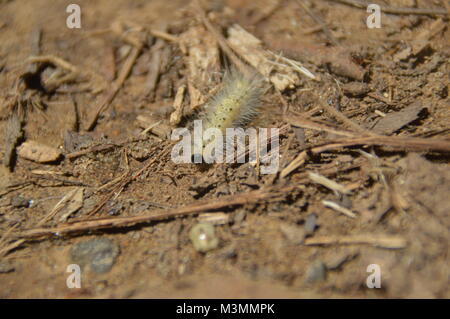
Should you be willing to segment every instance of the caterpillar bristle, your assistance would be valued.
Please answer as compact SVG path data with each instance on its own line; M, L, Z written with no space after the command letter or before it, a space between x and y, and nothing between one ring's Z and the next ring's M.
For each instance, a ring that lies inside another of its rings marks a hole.
M206 112L202 119L203 132L209 129L219 129L225 137L227 143L230 141L226 135L226 128L244 128L260 114L261 98L267 87L262 77L256 73L250 76L243 74L235 69L230 69L225 72L221 87L216 95L211 98L205 105ZM204 158L206 145L214 141L215 137L201 139L200 148L194 147L196 154ZM223 154L223 149L216 149L214 146L214 151L220 158Z
M255 74L251 76L247 76L235 69L226 70L221 90L207 103L204 129L216 127L225 133L226 128L241 127L245 126L257 116L259 112L261 101L261 97L264 90L263 80L259 75Z

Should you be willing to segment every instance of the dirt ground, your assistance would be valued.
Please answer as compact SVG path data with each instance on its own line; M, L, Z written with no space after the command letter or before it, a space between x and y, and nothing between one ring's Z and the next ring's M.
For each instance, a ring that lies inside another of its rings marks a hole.
M450 111L449 96L450 57L449 0L376 0L381 6L412 9L411 14L381 13L381 28L367 28L368 10L335 1L317 0L213 0L209 1L79 0L0 0L0 156L4 159L0 167L0 298L449 298L450 180ZM167 137L170 128L188 126L218 89L225 66L248 60L238 47L228 52L231 34L228 28L236 23L261 41L257 52L273 52L270 76L278 76L276 66L282 63L289 69L297 61L315 76L314 80L295 69L296 82L280 89L273 80L263 95L260 114L253 123L259 127L280 128L279 169L276 174L259 174L257 164L175 164L169 155L174 144ZM215 230L204 252L193 245L194 227L199 222ZM81 28L69 29L66 24L68 4L76 2L81 7ZM81 264L81 288L68 288L69 264ZM368 288L367 281L373 273L369 266L376 265L381 272L381 288ZM82 243L91 245L80 258ZM171 122L181 109L181 120ZM434 9L426 15L418 8ZM195 66L195 61L207 66L203 69ZM105 237L111 241L94 241Z

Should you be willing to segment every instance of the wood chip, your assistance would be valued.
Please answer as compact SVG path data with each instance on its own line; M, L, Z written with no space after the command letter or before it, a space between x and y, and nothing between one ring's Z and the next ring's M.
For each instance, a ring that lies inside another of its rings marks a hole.
M56 148L41 144L37 142L32 140L28 140L20 145L17 150L20 157L40 163L47 163L56 161L60 158L62 154L60 150Z
M190 108L192 112L194 110L198 107L202 105L206 102L206 97L195 87L193 83L189 79L188 84L188 89L190 100Z
M174 111L170 116L170 124L173 126L179 124L182 118L183 112L183 104L184 94L186 87L187 86L183 85L178 88L175 98L174 105L175 110Z
M5 152L3 160L3 164L7 167L11 168L12 162L13 161L15 148L21 138L22 138L23 134L21 121L17 113L13 113L9 119L6 128L5 141L4 139L5 145Z
M261 41L245 30L240 26L236 24L228 29L229 36L227 40L231 48L243 59L255 68L273 84L278 90L282 91L288 88L294 87L301 83L297 72L308 73L313 77L315 76L305 69L296 61L287 59L263 48Z
M198 89L202 90L210 87L214 74L219 74L220 70L220 61L219 48L216 40L212 34L206 30L203 25L197 25L189 29L180 36L180 45L185 47L187 56L188 76L190 81L195 84Z
M325 206L343 214L351 218L355 218L358 216L350 210L334 202L326 200L323 200L322 203Z
M398 112L389 113L379 121L377 123L372 130L374 133L386 135L392 134L404 126L410 123L418 118L420 112L425 109L420 102L416 102Z
M308 172L308 175L311 181L322 185L330 189L338 192L342 194L349 194L350 192L345 186L341 185L336 182L325 177L319 174L311 172Z
M280 176L282 178L286 177L288 175L299 167L303 165L305 162L308 156L307 152L305 151L303 151L286 167L281 171Z
M375 235L363 234L361 235L337 236L316 236L312 238L307 238L305 241L305 245L321 245L344 244L369 244L380 248L393 249L399 249L407 247L407 241L403 237L390 235Z

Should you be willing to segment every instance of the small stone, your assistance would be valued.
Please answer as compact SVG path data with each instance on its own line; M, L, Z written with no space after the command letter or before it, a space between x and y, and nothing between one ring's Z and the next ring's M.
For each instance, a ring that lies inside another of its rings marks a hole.
M14 197L13 197L10 202L13 207L18 208L25 207L29 207L30 205L30 200L23 197L19 195Z
M311 263L306 271L304 279L305 283L315 283L325 281L327 269L325 264L321 261L317 260L312 263Z
M17 152L20 157L40 163L45 163L54 162L61 158L62 154L60 150L56 148L41 144L35 141L30 140L23 143L17 148Z
M73 262L82 266L86 266L89 265L91 270L96 273L105 273L110 271L115 262L116 258L120 252L119 246L113 241L107 238L100 238L98 239L93 239L79 243L72 247L70 254Z
M10 261L2 261L4 262L0 262L0 273L7 273L12 272L16 269Z
M312 234L315 230L317 226L317 218L316 214L312 213L313 214L310 214L306 217L304 225L304 229L307 235L308 234Z
M346 207L344 208L350 209L354 206L353 205L352 201L350 197L346 195L343 195L342 199L340 201L341 206Z
M190 231L190 238L192 242L194 247L197 251L205 253L206 252L214 249L218 247L219 239L215 235L214 226L210 224L206 223L197 223Z

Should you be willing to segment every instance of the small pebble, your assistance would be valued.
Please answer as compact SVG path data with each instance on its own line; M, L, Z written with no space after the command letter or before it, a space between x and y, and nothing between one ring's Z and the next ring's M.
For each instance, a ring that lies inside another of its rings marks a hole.
M304 229L307 235L308 234L312 234L315 230L317 226L317 218L316 214L312 213L313 214L310 214L306 217L304 225Z
M20 157L40 163L46 163L53 162L59 160L62 156L62 152L57 148L56 148L41 144L35 141L29 140L20 145L17 149L17 153Z
M19 195L14 197L11 200L11 205L16 208L27 207L31 206L30 205L30 200L23 197Z
M352 201L350 197L346 195L343 195L343 196L340 202L341 206L346 207L344 208L350 209L354 206L353 205Z
M305 283L315 283L325 281L327 269L325 264L321 261L320 260L316 260L308 266L308 268L306 271L304 279Z
M218 247L219 239L215 235L214 226L210 224L206 223L197 223L190 231L190 238L192 242L195 249L200 252L206 252L214 249Z
M120 251L119 246L113 241L107 238L100 238L98 239L93 239L79 243L72 247L70 254L73 262L81 266L85 266L89 265L91 270L96 273L105 273L111 270Z

